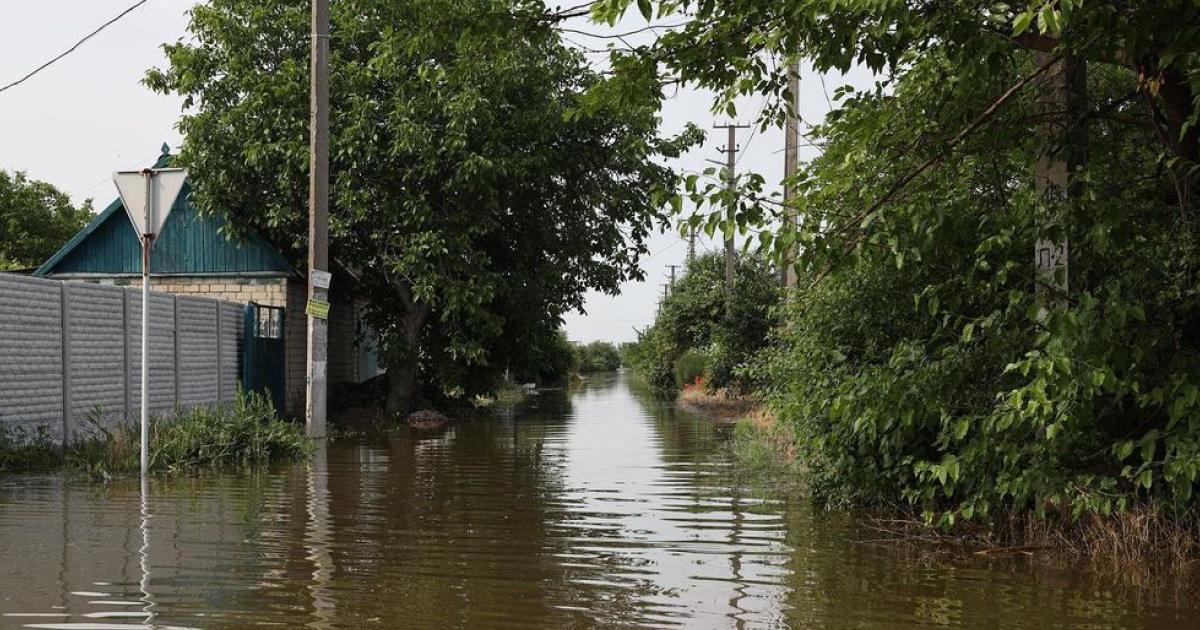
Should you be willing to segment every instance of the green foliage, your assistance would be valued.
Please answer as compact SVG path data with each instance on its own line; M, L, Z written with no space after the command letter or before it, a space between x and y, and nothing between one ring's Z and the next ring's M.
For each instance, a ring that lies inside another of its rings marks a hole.
M712 360L707 356L701 353L692 351L688 351L677 358L674 363L674 368L675 382L679 385L694 383L700 378L704 377Z
M626 355L626 362L646 383L654 394L664 396L674 394L679 386L674 373L674 359L672 352L661 331L652 327L640 337L637 343L629 344Z
M615 292L623 281L642 277L638 262L665 206L656 193L670 188L674 174L658 162L688 145L658 138L656 110L642 105L601 105L581 114L579 98L600 79L579 53L562 44L539 0L349 0L333 4L331 48L331 256L362 275L360 288L369 300L369 319L388 364L394 411L410 404L417 379L436 390L483 388L508 365L529 361L528 353L561 325L563 314L581 308L586 290ZM204 212L228 211L237 226L258 228L299 259L305 249L308 148L309 2L298 0L214 0L192 10L191 39L165 46L170 68L150 72L146 82L156 90L181 95L187 109L179 125L186 138L178 160L190 170L195 185L193 201Z
M40 266L91 220L93 214L90 200L78 208L73 206L68 196L50 184L28 179L23 172L11 173L0 170L0 271Z
M311 441L304 435L303 426L279 417L267 396L261 393L239 391L233 402L211 407L195 407L170 417L154 416L150 424L150 470L156 473L179 473L218 468L228 469L263 465L273 461L295 459L307 456L311 449ZM68 467L92 473L125 474L140 470L140 428L137 422L124 422L110 429L93 420L96 436L72 446L67 455Z
M0 474L19 472L36 472L52 469L61 463L61 448L53 441L47 428L42 425L31 431L24 428L14 428L0 425Z
M267 396L257 392L238 391L234 401L211 407L196 407L167 417L153 416L150 423L150 467L152 472L174 474L195 472L200 470L241 468L267 464L271 462L306 457L311 451L311 441L306 437L302 426L279 417ZM140 424L136 421L120 423L110 429L94 415L90 420L90 436L74 443L64 451L43 428L32 434L0 429L0 473L10 472L25 473L61 467L95 476L137 473L140 469Z
M679 359L690 352L705 354L709 387L730 389L732 393L744 393L754 386L739 371L754 354L764 347L773 322L772 312L780 298L777 271L759 257L741 256L735 269L736 279L730 309L726 310L725 285L725 265L722 253L710 253L697 258L688 265L684 273L663 302L654 324L644 336L633 354L632 366L661 391L673 390L683 384L674 376Z
M576 358L576 369L582 374L615 371L621 367L622 361L617 348L612 343L601 341L595 341L587 344L574 347Z
M636 51L614 53L615 78L592 93L596 103L622 96L657 100L660 93L645 90L665 73L719 93L714 107L730 111L736 95L782 94L787 81L778 59L803 58L819 71L862 65L879 74L877 85L867 89L837 88L835 110L808 138L825 150L792 181L799 194L789 208L763 196L761 177L742 180L732 213L722 182L690 177L682 185L700 209L686 223L727 234L758 229L761 252L781 261L798 248L801 285L770 350L741 373L760 383L782 422L796 432L797 448L819 497L834 503L917 505L940 526L1011 509L1074 515L1120 511L1145 502L1176 514L1196 510L1200 474L1200 323L1197 180L1200 79L1200 6L1187 0L1135 3L1050 0L987 5L957 0L932 4L854 0L712 2L652 0L648 8L660 16L689 12L689 24ZM1058 133L1048 133L1036 107L1046 59L1036 51L1088 62L1083 112ZM1033 244L1039 237L1070 244L1069 292L1060 299L1036 299ZM1034 185L1035 166L1048 155L1079 160L1066 203L1041 197ZM631 1L607 0L593 10L601 19L616 20ZM783 109L767 109L761 123L778 122ZM785 211L799 214L800 221L780 222Z
M794 428L817 495L836 503L881 504L903 500L921 507L941 526L1012 507L1070 514L1114 512L1149 500L1176 512L1192 509L1200 476L1200 431L1193 392L1200 379L1200 340L1189 332L1198 317L1194 210L1171 195L1172 179L1160 169L1151 130L1102 119L1093 123L1090 162L1077 176L1083 190L1080 201L1052 209L1038 199L1029 169L1042 149L1019 125L1034 109L1032 94L1003 111L989 137L963 146L957 159L908 189L864 234L865 246L848 255L823 259L834 270L798 296L779 335L780 344L753 369L770 384L766 392L781 418ZM889 95L862 95L848 100L822 133L830 142L828 152L808 170L810 202L832 209L826 223L837 229L836 202L856 193L864 200L884 194L858 174L886 169L887 146L875 156L861 152L884 120L896 118L904 107L932 105L929 87L948 66L930 59L915 66ZM1050 233L1071 241L1070 302L1039 317L1030 249L1047 214L1061 227ZM997 89L1029 71L1031 64L1018 58L1005 77L959 71L961 95L940 116L963 122L984 106ZM1099 103L1117 100L1135 84L1130 73L1096 73L1088 90ZM1121 116L1145 116L1144 103L1129 104Z
M524 354L526 360L511 369L512 379L519 383L559 384L571 376L576 368L576 350L563 330L553 330L546 334L539 336L530 351Z

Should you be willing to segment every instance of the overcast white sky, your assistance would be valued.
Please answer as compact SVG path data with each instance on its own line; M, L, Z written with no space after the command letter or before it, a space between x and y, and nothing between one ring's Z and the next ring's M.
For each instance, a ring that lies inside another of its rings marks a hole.
M32 178L47 181L68 192L78 202L93 197L100 209L117 196L110 179L112 171L151 165L164 141L176 148L182 139L174 127L181 111L180 99L152 93L139 83L148 68L165 64L160 45L186 37L187 11L197 0L151 0L79 48L76 52L20 86L0 94L0 169L27 172ZM4 0L4 17L0 22L0 86L14 81L75 43L78 39L133 4L135 0ZM574 340L632 341L635 328L650 324L670 265L683 263L687 247L673 230L650 241L651 256L644 263L648 281L624 285L621 296L588 295L587 314L567 317L567 334ZM741 130L739 171L755 171L776 182L782 174L782 130L771 129L764 133ZM711 115L709 95L684 90L669 101L663 113L663 132L676 133L691 121L706 129L726 118ZM848 78L826 76L823 87L819 77L806 68L803 74L801 115L807 120L819 121L828 109L826 94L846 80L862 86L871 79L862 73ZM673 164L683 170L702 171L709 166L705 159L723 159L724 133L710 133L709 141ZM747 122L761 109L762 101L748 100L740 105L741 122ZM569 34L570 40L599 49L609 41ZM631 16L617 30L634 29L645 24L639 16ZM601 34L606 29L580 22L571 26ZM698 250L716 249L718 244L701 240ZM801 159L811 158L814 150L802 146Z

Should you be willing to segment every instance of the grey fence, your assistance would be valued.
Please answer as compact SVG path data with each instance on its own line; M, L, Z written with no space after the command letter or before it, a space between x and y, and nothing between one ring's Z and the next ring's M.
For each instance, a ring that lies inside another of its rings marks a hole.
M0 274L0 425L33 432L44 426L56 440L66 442L93 430L93 419L105 425L137 416L140 406L141 332L141 290ZM244 324L243 305L225 301L152 292L150 307L150 409L157 413L232 399L240 378Z

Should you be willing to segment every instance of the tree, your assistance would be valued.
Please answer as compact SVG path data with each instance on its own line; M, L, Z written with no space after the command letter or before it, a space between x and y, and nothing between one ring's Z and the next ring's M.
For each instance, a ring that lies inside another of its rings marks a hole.
M680 359L689 353L700 355L703 360L695 361L707 375L711 387L728 389L735 393L743 393L751 389L736 372L766 345L769 332L774 323L773 310L779 303L781 295L778 285L778 275L772 266L757 256L741 256L737 263L731 308L727 310L725 304L725 263L723 253L708 253L689 262L683 276L673 287L663 302L653 325L640 341L635 363L641 373L659 389L674 389L680 385Z
M76 209L67 195L48 183L28 179L25 174L0 171L0 270L16 269L41 265L93 218L93 212L90 200Z
M583 345L575 346L576 362L576 369L581 373L589 373L610 372L618 370L621 365L621 358L616 346L609 342L596 341Z
M799 228L773 222L785 213L778 200L761 196L761 177L742 186L734 216L713 212L690 218L712 230L757 230L763 250L778 255L801 243L802 287L764 357L752 367L777 413L794 431L819 496L838 502L891 504L901 497L944 524L1012 509L1072 515L1115 512L1146 501L1174 515L1196 510L1200 476L1200 339L1196 334L1199 225L1195 195L1200 77L1200 7L1188 1L1136 2L1053 0L1007 3L828 0L732 3L654 0L637 3L646 15L689 12L688 24L640 49L614 53L615 78L592 93L596 104L619 98L658 100L646 87L672 79L718 90L717 108L744 94L781 95L787 59L804 58L821 71L861 64L878 74L878 84L865 90L836 89L834 112L808 136L825 151L797 175ZM1071 242L1070 289L1052 310L1035 298L1034 241L1046 235ZM1070 174L1070 199L1064 204L1041 193L1034 181L1040 162L1065 154L1084 154ZM1067 111L1047 111L1050 76L1059 61L1080 67ZM695 177L686 182L696 199L720 206L725 193ZM613 18L632 3L610 0L595 9L600 18ZM781 112L776 102L761 122L771 124ZM1045 134L1048 117L1063 129Z
M458 379L481 370L494 375L560 325L563 313L581 308L585 289L615 292L622 281L642 276L637 260L646 253L645 239L663 215L655 193L671 185L672 172L654 161L660 156L677 154L695 135L668 142L658 137L656 110L635 105L593 107L585 117L576 110L579 96L598 82L580 55L563 46L543 5L537 0L347 0L333 5L331 52L331 249L334 259L359 272L390 379L389 409L402 412L413 404L418 377ZM308 1L216 0L193 9L190 29L196 39L166 46L170 68L150 72L146 82L156 90L183 95L186 109L179 126L187 137L179 157L196 182L194 201L203 212L228 211L236 225L254 227L295 252L303 251L307 170Z

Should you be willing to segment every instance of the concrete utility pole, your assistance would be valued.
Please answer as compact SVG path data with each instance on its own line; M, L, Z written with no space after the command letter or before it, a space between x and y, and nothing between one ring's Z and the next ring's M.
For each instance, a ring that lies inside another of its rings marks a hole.
M670 285L673 289L676 281L676 269L681 266L676 264L672 264L668 266L670 270Z
M788 68L788 81L789 103L785 127L784 173L785 181L783 196L786 221L798 223L799 217L792 204L796 198L796 192L793 184L789 180L797 174L799 162L800 83L800 65L798 60L792 62ZM798 256L798 244L793 244L790 250L784 257L781 273L781 283L789 298L797 285L797 277L794 264Z
M746 129L750 126L730 123L723 125L715 125L714 129L727 129L727 146L722 150L726 155L726 169L727 187L730 193L728 201L727 218L732 221L736 213L737 202L735 193L736 179L735 175L737 146L736 135L737 129ZM725 261L726 265L725 282L725 302L726 318L731 317L732 311L733 290L735 279L736 249L733 231L725 241Z
M695 255L696 235L697 231L695 227L689 227L688 247L687 260L687 264L690 265L695 261Z
M1035 188L1051 213L1060 209L1079 193L1077 184L1072 181L1074 171L1086 159L1087 127L1081 117L1086 107L1086 64L1082 61L1067 57L1054 62L1039 79L1036 111L1044 147L1036 165ZM1045 319L1051 307L1066 306L1069 287L1069 243L1065 236L1058 241L1039 235L1035 243L1036 293L1040 305L1039 318ZM1043 233L1057 227L1057 217L1040 217L1038 231ZM1048 53L1037 53L1037 62L1040 68L1054 58Z
M323 438L326 434L327 391L328 297L329 279L328 249L329 153L329 31L330 15L329 0L313 0L312 9L311 58L311 136L309 210L309 306L308 311L306 421L307 434L314 438ZM325 308L322 314L321 302Z

